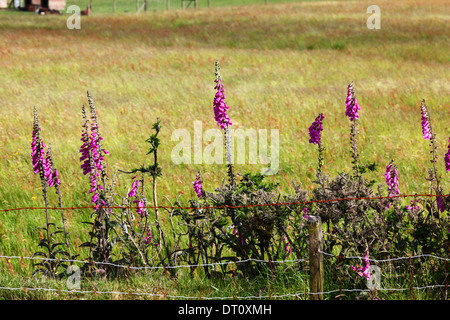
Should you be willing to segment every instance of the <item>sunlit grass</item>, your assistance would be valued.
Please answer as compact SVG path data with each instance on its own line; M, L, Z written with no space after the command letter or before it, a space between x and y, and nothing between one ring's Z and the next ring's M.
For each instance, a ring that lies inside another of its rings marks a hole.
M163 195L172 196L180 191L192 195L190 182L198 166L188 165L184 171L171 164L170 153L175 143L170 141L172 130L185 127L192 132L194 119L202 121L205 129L216 127L212 121L213 69L215 59L221 60L230 113L236 128L272 128L280 130L280 172L275 178L285 190L293 178L311 186L316 159L310 155L316 150L308 143L307 128L319 111L325 113L324 143L326 148L325 169L330 174L350 168L348 135L349 125L342 108L346 85L352 80L362 106L360 144L362 158L367 162L377 161L383 167L394 157L399 165L402 192L419 192L426 190L425 172L427 163L427 143L421 139L418 105L426 97L430 106L442 158L449 130L445 120L448 116L448 64L448 33L443 18L437 20L442 11L438 1L417 14L426 5L418 0L405 3L383 3L384 12L382 30L375 31L365 28L365 2L298 3L278 5L168 12L135 16L123 15L82 18L82 30L66 30L65 17L1 16L1 37L6 40L0 47L2 115L1 137L5 146L0 171L2 177L14 177L3 193L4 207L29 205L31 197L40 196L37 181L30 173L29 150L32 106L37 106L42 122L44 140L51 144L66 187L65 200L75 205L87 200L72 196L83 192L77 154L81 124L80 106L85 102L86 90L90 90L98 108L101 131L111 155L108 159L109 168L125 169L143 162L145 151L144 140L149 136L151 123L159 116L162 120L162 162L165 178L160 183ZM223 167L203 166L207 188L212 188L222 179ZM238 170L260 170L252 165Z
M333 176L339 171L351 171L348 119L344 115L346 87L352 80L362 109L359 142L363 163L378 162L380 169L371 176L384 185L384 167L394 158L400 174L401 193L428 193L430 184L425 180L429 163L429 146L421 137L419 102L425 97L430 108L438 145L439 166L444 192L449 190L449 181L443 167L443 158L449 135L449 50L448 11L443 0L426 1L378 1L382 12L382 27L379 31L366 29L367 1L294 3L263 6L228 7L140 14L95 15L82 18L82 30L67 30L66 16L0 15L0 138L2 149L0 156L0 209L43 205L38 177L32 175L30 152L33 105L38 108L44 141L52 146L55 163L61 174L63 206L89 205L88 181L79 168L79 153L81 126L81 105L86 102L86 90L90 91L96 103L103 143L111 155L107 157L108 170L133 168L151 160L146 159L147 146L144 141L151 135L151 127L157 116L162 119L160 162L164 176L157 182L161 205L167 204L162 196L172 199L181 192L187 200L194 195L191 184L198 169L202 170L205 190L211 191L222 182L226 171L223 166L201 165L173 165L170 155L175 143L169 138L175 129L184 128L193 134L193 121L202 121L204 130L217 127L213 120L212 101L214 94L214 61L220 60L231 117L235 128L280 129L280 170L271 180L280 183L280 192L291 192L291 180L302 183L305 188L312 190L316 165L316 148L308 143L308 127L320 111L325 114L323 140L326 149L324 172ZM42 211L0 212L0 253L10 255L30 255L35 250L39 237L38 227L45 223ZM80 222L89 219L89 210L74 210L67 213L74 248L85 240L86 229ZM237 165L237 171L259 171L263 165ZM131 179L123 176L118 191L124 193Z

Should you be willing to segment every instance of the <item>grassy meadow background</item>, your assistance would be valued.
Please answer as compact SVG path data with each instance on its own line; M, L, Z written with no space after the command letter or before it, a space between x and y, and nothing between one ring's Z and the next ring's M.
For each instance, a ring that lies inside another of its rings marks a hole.
M292 192L291 179L311 191L317 162L315 146L309 144L308 128L319 112L325 113L323 143L326 148L324 172L332 176L339 172L351 170L349 131L350 123L344 112L347 86L352 80L361 107L359 145L362 163L378 163L379 169L370 176L384 185L384 169L392 158L398 166L401 193L428 193L427 168L430 164L429 146L421 134L420 102L425 97L431 112L433 128L437 134L439 169L445 193L450 191L450 176L445 173L443 159L450 134L449 75L449 8L445 0L371 1L314 1L261 4L232 1L212 2L211 9L199 3L200 9L178 10L179 2L171 1L172 10L141 13L124 12L126 5L121 3L116 14L107 13L113 2L94 0L92 17L81 16L81 30L70 30L65 26L68 15L38 16L26 13L7 14L0 11L0 209L35 206L43 206L39 178L33 175L30 156L33 106L37 107L41 122L43 140L52 146L55 164L61 176L64 207L90 205L88 177L82 175L79 162L82 103L87 104L86 91L90 91L95 101L104 147L111 153L106 159L109 172L118 169L126 170L149 162L145 140L152 134L151 126L158 116L162 121L160 161L164 176L158 181L159 204L164 205L181 193L186 200L194 196L192 183L198 170L202 170L204 190L211 191L220 184L226 173L224 166L208 165L174 165L171 161L171 150L177 143L169 139L174 129L185 128L193 134L193 121L202 121L204 130L217 127L213 119L212 103L214 95L214 62L219 59L233 128L280 129L280 161L278 174L268 179L280 183L280 192ZM36 250L39 236L38 227L45 223L42 211L0 212L0 255L30 255ZM86 233L81 221L89 220L90 210L67 211L72 243L76 246L85 241ZM371 30L366 27L367 7L374 4L381 8L381 30ZM130 176L122 176L117 190L124 193L131 183ZM262 165L236 165L238 172L259 171ZM85 4L78 0L73 2L83 8ZM56 206L56 196L49 202Z

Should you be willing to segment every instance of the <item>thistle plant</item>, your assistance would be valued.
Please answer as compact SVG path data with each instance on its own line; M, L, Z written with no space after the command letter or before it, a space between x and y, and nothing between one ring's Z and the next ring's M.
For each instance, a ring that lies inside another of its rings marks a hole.
M322 144L321 137L321 133L323 130L323 126L322 122L324 118L324 117L323 113L320 113L312 124L309 129L309 133L310 137L309 143L316 144L318 145L318 172L320 175L322 171L323 161L323 153L325 149Z
M137 203L138 214L140 214L144 220L140 233L138 241L142 244L149 245L153 239L153 243L158 249L157 255L160 261L163 265L172 264L172 253L169 242L167 239L161 224L161 220L158 207L157 188L157 178L162 176L162 169L159 165L158 158L158 149L160 145L160 140L158 136L162 127L161 124L161 120L157 117L157 121L153 124L152 128L155 132L145 141L151 145L146 155L153 155L153 164L148 166L144 163L141 167L132 169L129 171L124 171L120 170L121 173L132 174L141 173L142 194L140 200L135 200ZM145 208L147 204L147 200L144 194L144 178L145 174L150 174L152 178L153 201L155 217L154 223L150 223L148 213ZM134 189L138 187L137 183L132 187L131 195L135 194ZM152 226L156 226L156 232L152 232ZM174 269L170 269L171 274L175 272ZM144 264L148 263L147 259L145 259ZM160 236L155 236L156 234Z

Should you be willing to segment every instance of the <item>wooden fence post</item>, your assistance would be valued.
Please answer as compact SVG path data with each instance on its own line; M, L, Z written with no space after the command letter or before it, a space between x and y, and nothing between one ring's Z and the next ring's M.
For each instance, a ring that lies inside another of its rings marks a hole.
M322 226L320 217L316 216L309 216L310 251L309 257L310 261L310 294L311 300L323 300L323 284L324 280L323 261L322 249L323 245L323 241Z

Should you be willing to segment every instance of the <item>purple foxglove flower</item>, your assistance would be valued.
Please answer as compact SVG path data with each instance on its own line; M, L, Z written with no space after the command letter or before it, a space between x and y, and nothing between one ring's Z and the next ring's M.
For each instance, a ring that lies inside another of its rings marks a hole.
M416 201L415 200L411 200L411 206L406 206L406 209L410 211L415 214L417 214L421 208L420 207L419 205L415 205L416 203ZM417 200L418 203L422 202L419 200Z
M202 185L203 181L201 179L200 174L199 172L196 176L196 178L195 182L192 182L194 187L194 191L195 191L199 199L202 195Z
M216 63L216 77L215 82L216 84L214 89L217 90L213 102L213 107L215 119L218 125L221 129L225 129L227 126L231 126L232 124L227 112L229 108L225 101L224 85L221 78L220 73L220 68L217 60Z
M140 185L140 184L139 180L134 180L132 184L131 190L128 194L128 197L135 197L137 193L137 189Z
M308 210L306 206L303 210L303 218L307 220L308 222L309 218L309 215L307 213Z
M45 150L46 146L44 142L41 140L40 135L41 128L39 126L39 121L37 112L35 107L34 112L34 119L32 135L31 152L33 171L35 175L41 173L41 181L43 178L43 183L47 184L49 188L53 187L55 184L60 186L60 181L58 175L58 171L54 167L51 150L50 146L46 152Z
M88 129L87 125L83 127L82 136L81 140L83 143L79 150L81 154L80 160L82 163L81 167L83 170L83 175L85 175L91 172L90 155L90 145L89 140Z
M360 109L358 102L353 90L353 83L348 84L348 92L346 100L346 111L345 115L348 116L351 121L352 121L359 118L359 116L358 112Z
M133 203L137 203L137 214L138 214L144 217L145 215L145 209L143 200L139 200L137 199L133 201Z
M38 147L37 136L36 138L37 133L36 130L33 130L32 137L32 142L31 147L32 151L31 153L33 170L34 174L38 174L40 170L39 169L39 162L41 147L39 142L39 150L38 152Z
M443 197L437 197L437 205L438 209L441 213L445 211L443 200Z
M421 117L422 122L422 126L423 138L426 140L430 140L431 138L431 130L430 126L428 113L425 105L422 103L421 107L421 111L422 119Z
M241 244L243 244L244 243L243 238L244 237L240 236L239 232L235 226L233 224L232 227L234 227L233 231L233 235L234 235L239 239L241 240Z
M368 253L366 253L364 259L366 264L363 268L359 267L358 269L352 265L351 268L352 270L357 272L357 273L360 277L364 277L368 280L369 280L371 276L369 270L370 265L369 262Z
M82 144L78 151L81 153L80 162L82 162L81 167L83 171L83 175L89 174L91 185L90 193L94 193L91 200L97 210L100 204L105 205L106 203L104 200L99 198L99 194L98 192L103 190L103 187L97 183L97 179L101 176L100 174L103 170L103 163L104 159L103 155L109 154L106 150L101 148L100 143L103 139L99 133L97 119L95 113L95 108L91 105L91 116L92 122L90 126L89 127L84 104L82 110L84 121L81 138ZM91 101L89 94L88 97ZM89 133L89 128L91 132Z
M393 163L393 161L392 161L386 166L385 178L388 188L388 192L389 196L397 195L400 194L399 187L399 183L398 172L396 167Z
M286 243L284 247L284 251L287 252L287 256L285 257L288 257L292 252L292 248L290 243L287 239L285 235L283 235L283 242L287 242Z
M58 185L58 187L61 183L59 178L59 174L57 169L55 168L52 175L52 180L54 181L55 185Z
M323 129L322 121L324 118L324 117L323 113L320 113L312 124L309 129L309 133L310 137L309 143L316 144L318 144L320 142L321 136L320 137L321 132Z
M150 243L151 235L150 229L151 228L147 227L147 235L145 239L146 244L149 244Z
M389 197L390 196L398 195L400 194L398 172L396 167L393 163L393 161L392 161L386 166L385 178L387 185L387 189ZM388 210L391 206L391 204L389 204L387 207Z
M446 172L450 172L450 138L449 136L449 141L448 150L444 157Z
M52 155L49 148L49 150L46 153L46 155L45 160L43 164L44 172L44 176L47 182L49 187L55 186L54 185L53 175L52 166L53 162Z

